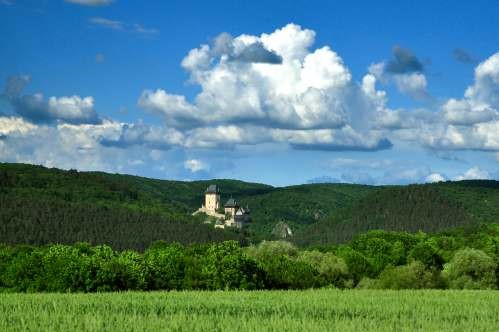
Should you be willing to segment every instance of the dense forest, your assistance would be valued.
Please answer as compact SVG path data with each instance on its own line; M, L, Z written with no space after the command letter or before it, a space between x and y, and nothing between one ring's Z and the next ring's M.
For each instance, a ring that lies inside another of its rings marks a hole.
M470 227L485 224L499 223L499 181L467 181L405 186L373 186L342 184L312 184L277 188L268 185L231 180L194 181L189 182L158 180L134 176L93 172L66 171L30 165L0 163L0 243L42 245L53 243L68 244L87 242L93 245L106 244L116 250L131 249L142 251L155 241L178 242L184 245L235 240L242 244L258 243L262 240L276 240L274 228L285 223L293 229L293 237L287 239L302 247L343 243L350 241L358 234L377 229L390 231L427 232L433 233L457 227ZM205 188L214 182L222 189L222 203L231 196L252 210L252 223L242 232L216 229L202 216L194 217L190 214L201 205Z
M401 289L445 288L460 289L497 289L499 285L499 229L496 225L468 228L460 228L437 234L373 231L355 236L351 242L342 245L300 249L286 241L263 241L257 245L242 247L235 241L184 246L178 243L168 244L162 241L154 243L142 253L130 250L116 251L106 245L92 246L85 243L78 243L72 246L58 244L39 247L25 246L0 246L0 291L27 292L85 292L131 290L154 290L299 289L329 287L342 288Z

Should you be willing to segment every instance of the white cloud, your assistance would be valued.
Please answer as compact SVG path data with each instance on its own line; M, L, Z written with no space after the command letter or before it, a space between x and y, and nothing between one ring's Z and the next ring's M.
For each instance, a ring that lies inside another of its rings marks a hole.
M425 177L425 182L434 183L438 182L442 182L446 181L446 179L442 174L438 173L432 173Z
M233 38L227 34L220 35L212 46L204 45L190 51L182 62L182 67L190 73L190 82L201 86L201 91L191 103L184 96L171 93L161 89L144 91L138 101L139 106L146 110L163 116L167 126L188 129L199 142L189 141L192 146L215 146L273 141L286 142L298 147L316 147L322 149L371 149L386 148L390 146L379 132L372 131L370 121L376 117L377 110L382 108L385 101L384 92L375 91L375 76L367 76L361 84L353 81L351 73L337 53L326 46L310 51L316 33L292 23L271 33L258 36L243 35Z
M37 126L26 121L21 118L15 117L0 117L0 135L6 136L14 133L18 133L22 135L27 133L37 128Z
M159 34L159 30L155 28L145 28L142 24L136 23L130 24L122 21L116 20L112 20L107 18L99 17L92 17L88 19L89 23L93 25L118 31L122 31L131 32L139 34L143 36L153 36Z
M430 98L427 89L427 83L426 76L421 73L412 73L410 74L397 74L393 76L396 85L399 91L415 99L423 100Z
M431 99L431 96L428 91L427 86L427 80L425 74L419 71L415 72L408 71L394 72L387 71L387 64L384 62L372 64L369 68L369 73L378 79L382 83L386 85L389 84L394 83L397 88L401 93L411 97L411 98L422 101L427 101Z
M125 28L125 23L124 23L120 21L99 17L93 17L88 20L91 24L92 24L108 28L115 30L124 30Z
M491 179L490 173L485 170L480 169L480 168L476 166L474 167L473 167L468 170L463 174L455 177L454 180L458 181L465 180L487 179Z
M31 95L25 95L21 97L17 97L10 100L16 113L34 122L47 122L57 120L70 123L98 123L100 120L94 108L94 101L93 97L81 97L76 95L59 97L51 97L46 101L41 93Z
M462 100L451 99L444 105L443 110L447 122L451 124L462 125L473 125L480 123L494 121L499 121L499 114L498 110L499 106L499 52L490 57L475 68L475 83L467 89Z
M194 173L201 171L205 171L209 170L209 165L198 159L189 159L184 162L184 167L191 172Z

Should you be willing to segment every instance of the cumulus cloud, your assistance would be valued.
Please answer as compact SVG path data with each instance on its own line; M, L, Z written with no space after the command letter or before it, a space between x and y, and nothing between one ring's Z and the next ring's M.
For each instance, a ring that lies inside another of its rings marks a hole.
M377 110L383 105L383 93L375 89L375 77L371 75L360 84L354 81L350 72L338 54L326 46L310 51L315 39L315 32L293 24L289 24L269 34L231 36L227 34L220 34L211 45L203 45L190 51L182 62L182 67L190 73L190 82L201 86L201 91L191 103L185 96L171 93L161 89L144 91L138 101L138 105L147 111L161 115L168 126L190 130L205 146L219 146L216 137L224 140L220 143L231 142L252 144L263 141L286 142L297 148L332 150L372 150L390 148L392 144L379 133L371 130L370 120L375 119Z
M102 136L99 141L102 145L110 147L127 148L131 146L146 146L153 149L160 150L169 150L172 146L181 145L183 141L183 134L173 129L150 126L139 123L137 124L122 124L116 134L112 136Z
M439 173L432 173L425 177L425 182L431 183L442 182L446 181L446 177Z
M105 6L110 4L115 1L113 0L64 0L65 2L79 5L88 6Z
M198 159L189 159L184 162L184 167L192 173L194 173L202 171L208 171L209 169L209 165L202 161Z
M81 97L76 95L65 97L51 97L46 100L42 94L35 94L33 95L26 95L12 100L12 104L16 112L20 115L36 123L41 122L49 122L58 120L69 123L91 123L95 124L101 122L94 108L94 101L93 97Z
M461 175L457 176L453 179L457 181L466 180L489 179L491 179L491 177L490 173L485 170L480 169L480 168L475 166L471 168Z
M58 97L52 96L46 100L42 94L38 93L31 95L21 95L24 88L30 81L30 77L25 75L20 76L13 76L8 78L4 90L3 96L12 107L15 112L25 118L35 123L59 121L76 124L81 123L87 123L96 124L101 121L94 107L94 99L90 96L83 98L77 95Z
M499 53L496 53L478 65L475 69L475 83L467 88L463 99L450 99L443 105L442 109L443 123L430 125L431 131L424 141L426 145L436 149L452 149L459 150L463 149L478 150L492 150L499 151Z

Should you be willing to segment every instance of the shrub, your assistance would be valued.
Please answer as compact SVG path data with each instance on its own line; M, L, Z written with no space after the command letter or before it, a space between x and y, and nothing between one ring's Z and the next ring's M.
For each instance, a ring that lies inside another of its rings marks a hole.
M476 249L466 248L457 251L451 261L444 266L443 275L447 282L450 288L459 289L496 289L496 278L495 271L497 266L493 259L482 251Z
M396 267L389 266L379 275L377 287L384 289L412 289L435 288L443 286L439 279L439 274L430 272L425 269L425 266L422 262L414 261L409 264Z
M183 281L185 273L185 256L184 247L179 244L172 244L174 245L162 246L156 246L147 250L144 256L144 261L146 269L146 278L148 281L148 289L164 289L169 290L182 288Z
M298 256L297 260L301 262L307 263L317 270L320 277L324 280L325 284L343 288L347 287L351 287L352 281L349 279L348 266L342 258L338 257L331 253L322 253L318 251L303 251Z

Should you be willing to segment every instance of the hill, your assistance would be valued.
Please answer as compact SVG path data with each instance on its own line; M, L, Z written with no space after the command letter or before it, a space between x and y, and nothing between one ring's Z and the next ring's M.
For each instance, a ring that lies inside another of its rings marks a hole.
M155 240L176 241L183 243L203 243L233 239L243 242L272 238L272 230L276 224L284 222L293 229L294 241L301 245L318 245L348 241L356 234L375 229L415 232L419 231L434 232L455 227L499 222L499 181L467 181L405 186L372 186L345 184L310 184L276 188L268 185L231 180L218 180L188 182L151 179L136 176L90 172L66 171L30 165L2 163L0 167L0 242L15 244L73 243L79 241L110 244L119 249L126 248L143 249ZM227 230L215 230L212 225L204 224L202 216L191 217L191 213L200 206L206 186L214 183L222 188L222 203L231 196L252 209L253 222L244 233Z

